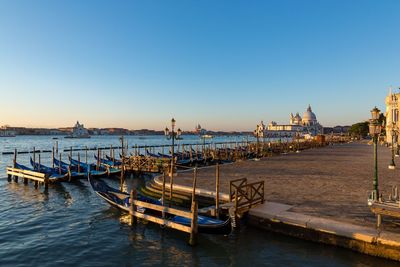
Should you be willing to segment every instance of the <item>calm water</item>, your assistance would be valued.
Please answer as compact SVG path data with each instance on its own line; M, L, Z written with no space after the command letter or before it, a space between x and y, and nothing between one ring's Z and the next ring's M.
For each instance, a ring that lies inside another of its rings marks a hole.
M127 218L117 210L110 207L93 193L85 180L73 183L64 183L51 186L46 194L42 189L35 190L32 185L26 186L22 184L8 183L3 177L0 184L0 266L151 266L155 265L162 266L399 266L395 262L378 259L335 247L322 245L248 228L242 229L240 234L233 236L219 236L201 235L197 246L193 248L187 245L188 235L161 228L151 224L140 224L132 229L126 224ZM38 149L50 149L54 142L51 137L34 137L0 138L0 152L13 150L16 146L19 151L30 150L34 146ZM90 147L97 145L106 146L119 144L118 137L97 137L85 140L59 139L59 148L86 145ZM167 142L162 137L151 136L142 138L127 137L129 144L158 144ZM5 165L11 164L12 156L2 156L0 167L1 177L5 176ZM29 159L27 155L18 155L18 162L25 163ZM233 140L242 141L241 137L228 137L213 141ZM130 187L138 183L140 178L127 179ZM42 162L50 161L49 154L42 154ZM199 141L194 137L187 137L184 142ZM117 184L116 180L106 179L110 184Z

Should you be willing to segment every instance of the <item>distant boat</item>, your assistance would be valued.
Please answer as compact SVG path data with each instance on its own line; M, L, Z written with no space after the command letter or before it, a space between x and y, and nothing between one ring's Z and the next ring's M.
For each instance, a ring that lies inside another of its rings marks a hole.
M90 136L88 131L85 127L84 129L84 125L79 123L79 121L78 120L74 127L72 132L71 135L65 136L65 138L90 138Z
M204 139L212 139L213 137L214 136L207 134L201 135L201 138Z

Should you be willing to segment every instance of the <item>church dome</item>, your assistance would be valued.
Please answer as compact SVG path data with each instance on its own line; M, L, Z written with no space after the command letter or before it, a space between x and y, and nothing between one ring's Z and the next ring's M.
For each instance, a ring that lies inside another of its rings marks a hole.
M316 116L312 111L311 106L309 105L306 111L303 115L303 120L302 118L303 123L315 122L317 121Z

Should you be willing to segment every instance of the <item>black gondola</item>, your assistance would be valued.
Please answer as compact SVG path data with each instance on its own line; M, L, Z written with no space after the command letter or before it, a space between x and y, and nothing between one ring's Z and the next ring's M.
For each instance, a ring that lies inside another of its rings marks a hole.
M106 183L99 179L94 179L88 176L88 180L92 188L97 194L111 205L125 212L129 212L129 203L130 195L127 193L111 187ZM198 229L199 233L218 234L229 234L231 230L231 225L230 218L224 221L204 216L198 215ZM191 220L180 216L172 216L169 220L185 225L190 226ZM157 205L161 205L160 201L138 194L137 200L148 202ZM159 215L161 218L161 212ZM146 209L144 212L146 213Z

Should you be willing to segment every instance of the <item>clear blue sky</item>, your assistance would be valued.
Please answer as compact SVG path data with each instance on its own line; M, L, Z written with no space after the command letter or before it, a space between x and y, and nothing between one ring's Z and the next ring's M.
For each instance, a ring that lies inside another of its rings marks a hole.
M49 127L70 126L78 119L89 127L123 127L131 129L148 128L163 129L173 116L181 128L189 130L197 123L210 130L252 130L260 120L287 123L289 112L303 112L310 103L319 121L326 126L349 124L369 118L369 109L376 105L383 109L388 86L400 86L400 1L334 0L316 1L220 1L216 0L202 1L175 0L167 1L26 1L2 0L0 7L0 124Z

